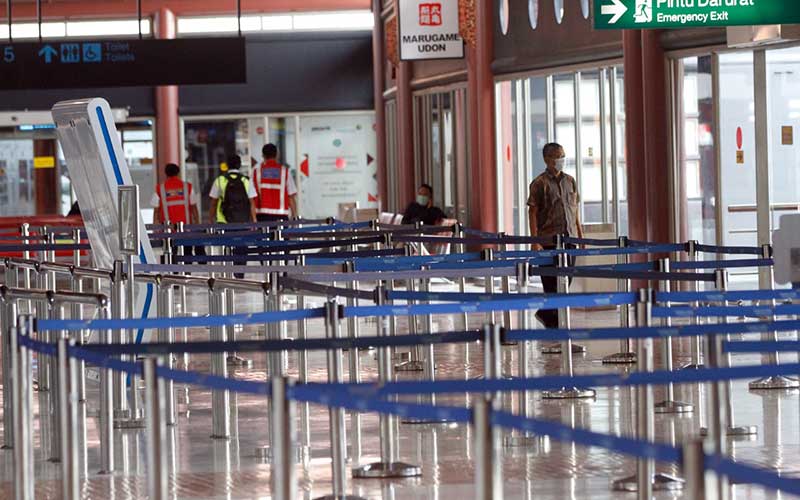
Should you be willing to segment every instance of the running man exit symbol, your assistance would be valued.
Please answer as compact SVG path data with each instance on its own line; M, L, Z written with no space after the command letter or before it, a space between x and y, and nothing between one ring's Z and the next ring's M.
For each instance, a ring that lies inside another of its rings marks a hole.
M419 26L442 26L442 7L441 3L424 3L419 5Z
M647 23L652 22L652 11L653 9L652 4L652 0L636 0L634 15L634 22L639 23Z

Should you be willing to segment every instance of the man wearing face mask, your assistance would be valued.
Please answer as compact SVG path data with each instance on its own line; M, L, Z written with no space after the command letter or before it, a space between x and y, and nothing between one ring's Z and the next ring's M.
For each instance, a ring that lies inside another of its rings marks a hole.
M577 238L583 238L583 232L579 216L579 197L576 180L568 174L563 172L565 161L565 153L563 147L555 142L544 146L543 154L547 169L534 180L530 187L530 192L528 201L530 229L531 235L535 237L552 238L559 234ZM558 328L558 310L540 310L535 315L546 328ZM541 277L544 293L557 293L557 277ZM533 244L533 250L554 249L555 243L545 245ZM570 265L574 265L574 259L570 257Z
M431 186L427 184L422 184L419 188L415 201L410 204L406 209L403 215L402 224L414 224L421 221L424 225L436 225L446 218L444 212L433 204L433 190Z

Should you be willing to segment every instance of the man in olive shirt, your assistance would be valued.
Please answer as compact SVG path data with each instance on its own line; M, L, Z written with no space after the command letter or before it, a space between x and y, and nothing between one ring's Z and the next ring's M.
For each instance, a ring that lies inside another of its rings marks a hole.
M583 233L579 216L579 197L576 180L571 176L563 172L565 161L565 153L563 147L555 142L544 146L543 154L547 169L534 180L530 187L530 192L528 201L530 229L531 235L535 237L552 238L559 234L582 239ZM546 328L558 328L558 310L539 310L536 315ZM541 277L544 293L557 293L557 277ZM555 244L544 245L534 244L533 250L554 249ZM574 259L570 259L570 265L574 264Z

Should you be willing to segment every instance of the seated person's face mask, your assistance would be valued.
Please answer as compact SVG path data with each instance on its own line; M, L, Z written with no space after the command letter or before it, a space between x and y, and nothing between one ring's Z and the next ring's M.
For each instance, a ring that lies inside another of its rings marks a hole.
M429 197L425 195L417 195L416 200L417 204L418 204L422 206L427 206L429 202Z

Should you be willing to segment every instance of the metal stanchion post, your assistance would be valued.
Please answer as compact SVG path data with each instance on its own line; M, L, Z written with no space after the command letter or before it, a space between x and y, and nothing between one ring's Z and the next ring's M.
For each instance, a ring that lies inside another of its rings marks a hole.
M488 268L487 274L485 277L485 293L490 295L494 293L494 278L491 268ZM481 252L481 261L490 262L494 260L494 253L492 249L483 249ZM490 323L494 324L496 321L496 317L495 312L488 312L486 320Z
M295 445L295 430L294 405L288 396L288 390L291 386L291 382L283 377L273 377L271 383L272 388L271 403L272 433L274 437L272 444L274 450L272 463L271 480L271 492L274 500L295 500L298 487L294 458L296 454Z
M361 438L362 432L361 425L362 421L360 412L356 411L350 411L351 431L351 455L354 464L359 462L362 452L362 445ZM361 383L361 362L358 348L351 348L348 355L349 367L349 383ZM358 318L350 316L347 320L348 336L353 339L360 337L360 327ZM345 263L344 271L347 273L355 273L355 265L353 261L349 261ZM358 299L351 297L347 297L347 306L353 307L358 305ZM348 283L347 287L352 290L358 291L358 281Z
M692 404L676 400L675 393L674 384L670 382L666 387L666 399L655 405L655 412L663 414L676 413L691 413L694 409ZM666 370L672 372L674 368L673 363L673 350L672 337L665 337L663 340L663 362ZM669 273L671 268L669 258L663 258L658 260L658 271L664 273ZM662 280L660 287L661 292L671 292L671 286L670 281ZM671 327L671 318L664 318L662 321L662 326ZM669 306L669 302L664 305Z
M165 500L169 498L167 461L166 422L164 390L164 381L157 376L157 358L149 357L143 360L143 369L145 389L147 433L147 454L148 468L147 481L149 498L153 500Z
M379 414L379 421L381 462L367 464L352 471L352 477L362 479L373 478L377 479L411 477L421 476L421 467L400 462L395 462L396 456L394 425L394 417L387 414ZM388 346L378 347L378 383L386 383L393 381L393 366L391 356L391 350ZM383 338L389 337L387 318L383 317L377 317L377 336ZM380 283L374 292L375 305L385 305L385 288Z
M301 405L301 433L300 453L303 458L310 457L311 426L310 421L310 404L304 401ZM302 385L308 382L308 351L303 350L298 353L298 364L299 380ZM307 320L302 319L297 322L298 339L303 340L307 338ZM297 310L305 309L305 296L300 292L297 293ZM300 255L296 265L305 266L305 257Z
M47 360L51 367L51 385L47 395L47 408L40 408L40 420L49 419L49 429L51 433L49 439L43 438L43 442L47 442L48 453L47 460L56 463L62 463L62 417L61 412L63 408L61 404L62 372L57 352L55 356L49 356ZM53 293L48 293L48 302L49 318L55 320L63 320L63 307L56 304ZM66 337L66 332L50 332L49 338L54 339L55 345L61 337ZM40 363L44 362L40 357Z
M32 317L25 317L19 325L8 330L12 337L12 359L14 375L13 405L14 417L15 422L13 428L16 435L16 445L14 449L14 492L16 500L34 500L34 457L32 424L33 420L32 397L33 387L31 358L28 349L18 344L19 335L29 335L32 331Z
M542 398L547 399L580 399L593 398L597 395L593 389L582 389L574 387L565 387L558 390L550 390L542 392ZM561 375L570 377L574 376L572 355L575 351L571 340L567 339L561 343ZM570 329L570 312L569 308L561 308L558 310L559 324L559 328L564 329ZM567 276L558 276L558 290L559 294L565 294L569 293L569 281ZM559 254L558 259L559 268L566 268L568 263L568 259L566 254Z
M58 338L57 348L58 374L58 394L60 441L60 456L62 480L62 498L76 500L80 498L79 489L77 442L77 414L76 409L77 399L73 400L73 396L76 396L75 387L75 380L71 378L72 373L68 351L71 341L66 337Z
M560 355L564 346L568 344L570 346L572 354L582 354L587 351L586 347L582 345L570 341L566 342L557 342L546 346L541 349L542 354ZM558 310L559 328L570 328L570 308L562 308ZM557 294L568 294L570 281L568 276L557 276ZM569 256L560 252L557 257L557 267L561 269L570 267ZM556 235L555 241L556 245L556 250L565 250L564 237L561 235ZM562 365L564 362L564 356L562 356ZM572 364L571 359L569 364Z
M10 297L8 297L6 292L7 288L2 288L2 304L1 304L3 320L0 326L3 330L0 334L0 339L2 339L2 366L3 388L3 429L12 429L12 418L14 395L14 389L10 383L12 379L12 365L11 361L12 357L16 355L12 346L14 345L13 332L12 328L16 326L18 310L16 302ZM3 449L13 449L15 444L13 432L3 432Z
M343 408L329 407L330 442L331 446L332 470L332 495L321 497L316 500L332 500L336 499L357 500L361 498L346 494L347 485L346 464L346 434L344 412ZM328 300L325 305L326 314L325 321L326 338L336 339L341 337L340 324L340 308L335 300ZM343 359L342 349L332 349L327 351L328 382L332 384L338 384L342 382L343 375L342 371Z
M652 500L653 491L678 490L683 487L683 480L669 475L655 473L655 461L651 458L637 458L637 474L614 482L612 486L614 491L638 492L638 500ZM655 436L653 387L649 385L638 385L636 389L636 404L635 408L636 436L639 441L654 442ZM639 291L639 299L636 305L636 323L638 327L652 326L653 290L644 289ZM640 367L640 372L654 372L654 365L653 360L654 352L652 339L638 339L637 344L637 357Z
M113 319L123 319L124 315L124 306L125 294L123 262L118 260L114 262L111 277L111 314ZM115 425L131 417L128 407L125 374L118 372L113 372L114 415ZM124 344L124 332L121 330L114 330L113 334L115 338L113 343L120 344Z
M269 276L269 280L264 291L264 303L265 311L279 312L282 308L280 276L278 272L271 272ZM284 352L273 351L266 354L266 370L268 379L285 376L286 357ZM257 457L261 462L268 463L273 460L273 452L272 445L273 439L279 438L271 434L271 426L267 426L267 446L257 447L255 451ZM266 337L268 341L283 340L283 336L280 324L274 322L265 324ZM307 379L307 356L301 369L301 379L304 384ZM269 409L272 404L270 400L266 401L268 418L274 413ZM303 324L302 338L305 338L305 324ZM301 351L301 355L306 355L306 351Z
M454 227L454 238L463 238L464 236L463 228L459 222ZM459 293L466 293L466 278L462 276L459 279ZM464 331L470 330L469 329L468 313L464 312L462 315L462 322ZM466 253L466 247L464 243L458 243L456 247L456 252L462 254ZM466 348L466 364L469 364L469 344L465 344Z
M161 318L174 318L173 303L173 289L172 285L163 285L160 279L157 285L157 306L158 313ZM165 412L165 417L164 421L165 425L170 426L176 425L177 421L174 393L174 382L170 380L163 381L164 389L162 395ZM158 328L158 341L162 343L168 343L170 344L174 342L174 331L172 327ZM161 357L161 365L169 369L173 368L173 357L171 353Z
M499 431L491 424L491 415L493 408L492 398L488 397L478 397L473 406L473 419L472 424L474 428L475 478L476 500L496 500L504 498L503 494L502 461L498 444L499 438Z
M717 497L713 488L714 481L708 481L706 476L714 476L705 470L705 444L703 440L694 440L682 446L682 468L685 479L684 496L689 499L696 500L715 500Z
M620 352L604 357L602 361L605 364L631 364L636 363L636 355L634 351L633 342L631 338L620 340ZM620 328L630 328L630 307L628 304L620 306ZM631 280L627 279L619 279L617 282L617 292L628 293L631 291ZM622 236L618 238L618 248L623 249L629 247L629 241L627 236ZM617 256L617 264L628 264L630 261L630 254L622 254Z
M395 365L395 370L399 372L421 372L426 369L422 360L421 350L419 346L411 346L409 352L403 352L402 355L410 358ZM418 316L408 316L409 330L409 334L415 335L418 334ZM415 280L411 279L406 281L406 290L410 292L415 292ZM414 300L407 300L408 305L413 305L417 302ZM392 318L392 322L396 322L396 318ZM409 247L406 248L408 254ZM396 354L400 356L401 352Z
M716 435L713 428L717 425L721 426L725 436L751 436L757 434L757 427L749 425L735 425L735 413L731 398L732 382L729 380L711 384L710 402L709 427L701 428L700 433L703 437ZM726 368L731 366L732 358L731 353L722 353L722 340L730 341L730 334L723 335L707 335L706 352L707 364L709 368ZM715 284L718 291L725 292L728 288L728 270L718 269L715 273ZM728 323L728 317L722 317L718 319L722 323ZM722 405L725 409L719 409L717 405ZM723 301L722 306L727 305L727 301ZM719 412L718 416L714 416L714 412Z
M795 389L800 387L800 380L795 379L784 376L771 376L750 382L748 386L750 390L756 391L765 390L780 390ZM771 352L762 356L762 363L770 365L780 365L779 353L775 352ZM765 342L769 342L778 341L778 332L774 332L762 333L761 340ZM769 260L772 256L772 247L766 244L761 246L762 250L761 258ZM771 266L766 270L769 274L769 290L774 289L774 270ZM776 301L772 299L771 306L776 306ZM770 320L775 321L775 315Z
M230 438L230 395L228 390L212 390L212 439L221 439L226 440ZM215 290L213 278L209 282L209 313L213 316L226 315L224 294L220 291ZM211 371L215 376L227 377L227 365L226 361L227 355L224 351L211 354ZM213 326L211 330L211 341L216 342L227 342L227 330L225 326Z
M691 339L691 362L681 369L704 369L702 351L703 336L696 336ZM686 251L689 262L697 262L697 248L699 241L691 240L686 243ZM699 292L699 282L691 282L692 291ZM692 324L700 324L700 319L696 316L691 319ZM692 303L695 307L699 306L699 301Z
M100 439L101 461L101 473L106 474L111 474L115 471L114 448L114 393L113 373L111 369L107 368L100 368ZM114 344L113 335L112 330L103 330L101 342L105 344ZM100 312L101 319L109 319L109 313L108 308L102 308Z

